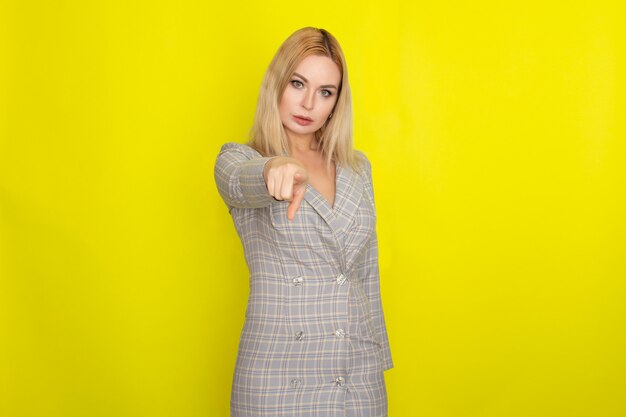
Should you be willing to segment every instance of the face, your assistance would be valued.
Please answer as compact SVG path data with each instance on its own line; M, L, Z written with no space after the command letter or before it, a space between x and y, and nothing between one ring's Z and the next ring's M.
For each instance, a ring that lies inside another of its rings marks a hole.
M336 102L341 78L339 67L327 56L311 55L303 59L297 67L282 95L279 107L280 118L290 140L295 140L302 138L309 140L314 137L314 133L324 125L333 109Z

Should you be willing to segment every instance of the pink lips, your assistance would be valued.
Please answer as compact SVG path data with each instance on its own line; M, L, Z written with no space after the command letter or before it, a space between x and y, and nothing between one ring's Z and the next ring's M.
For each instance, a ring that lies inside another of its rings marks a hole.
M294 114L293 119L300 125L305 126L310 124L314 121L312 119L304 116L295 116Z

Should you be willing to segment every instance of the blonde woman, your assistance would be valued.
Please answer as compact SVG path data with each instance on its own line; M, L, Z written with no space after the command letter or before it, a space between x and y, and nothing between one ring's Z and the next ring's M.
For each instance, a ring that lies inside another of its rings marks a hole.
M379 289L378 251L375 224L376 218L370 164L366 157L353 149L351 97L345 58L336 39L326 30L308 27L296 31L282 44L268 68L262 84L249 144L226 143L221 149L215 165L215 178L219 192L227 205L242 243L250 275L250 290L244 326L242 331L232 387L231 417L315 416L324 417L343 416L378 417L387 416L387 397L383 371L393 367Z

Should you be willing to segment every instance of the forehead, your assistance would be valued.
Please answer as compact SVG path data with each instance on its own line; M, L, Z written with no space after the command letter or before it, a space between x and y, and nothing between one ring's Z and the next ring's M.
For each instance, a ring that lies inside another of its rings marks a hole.
M296 72L306 78L310 83L317 84L333 84L338 85L341 80L341 74L338 65L330 58L326 56L316 55L311 55L304 58L297 66L295 72Z

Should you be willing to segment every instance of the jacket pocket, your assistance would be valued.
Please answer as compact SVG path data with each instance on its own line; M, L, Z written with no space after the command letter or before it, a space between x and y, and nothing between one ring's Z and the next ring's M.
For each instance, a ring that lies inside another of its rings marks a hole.
M287 209L289 202L283 201L276 201L271 203L270 208L270 218L272 226L276 229L286 229L289 225L289 221L287 218Z

